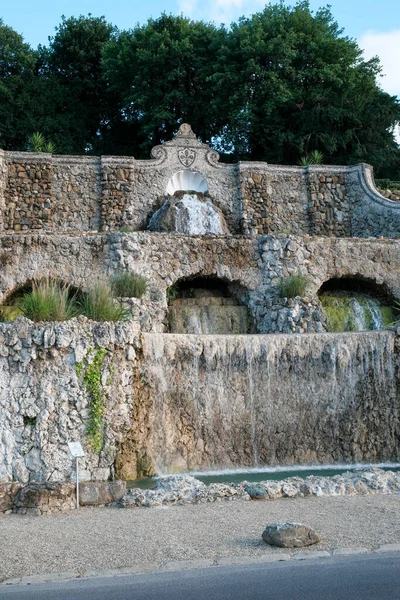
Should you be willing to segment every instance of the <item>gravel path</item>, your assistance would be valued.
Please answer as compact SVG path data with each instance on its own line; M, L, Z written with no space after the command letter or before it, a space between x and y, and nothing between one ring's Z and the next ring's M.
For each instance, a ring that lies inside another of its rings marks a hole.
M29 575L71 571L83 573L88 570L109 569L134 566L148 562L155 562L160 566L167 561L198 559L216 559L226 557L257 556L282 550L269 548L260 538L266 523L278 521L300 521L316 529L324 538L313 550L346 547L365 547L371 549L383 544L400 542L400 494L347 497L320 497L271 501L238 501L209 504L130 509L87 508L67 514L53 514L42 517L11 515L0 518L0 580Z

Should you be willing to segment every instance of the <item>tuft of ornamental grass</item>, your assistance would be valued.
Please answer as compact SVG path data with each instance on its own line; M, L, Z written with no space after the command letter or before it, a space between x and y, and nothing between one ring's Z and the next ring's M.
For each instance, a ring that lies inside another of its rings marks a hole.
M38 281L34 281L32 285L32 290L24 295L19 303L19 308L22 312L22 314L33 321L65 321L77 315L77 311L73 301L70 298L70 289L68 285L59 282L50 278Z
M110 285L105 282L99 282L91 287L79 303L79 312L90 319L97 321L101 321L114 322L126 320L128 319L129 313L119 304L114 299Z
M297 296L303 296L307 286L308 280L306 276L302 274L293 274L283 278L282 278L279 284L279 293L281 298L293 298Z
M140 298L147 292L147 281L141 275L131 272L126 272L114 276L111 281L111 289L114 297L133 298Z

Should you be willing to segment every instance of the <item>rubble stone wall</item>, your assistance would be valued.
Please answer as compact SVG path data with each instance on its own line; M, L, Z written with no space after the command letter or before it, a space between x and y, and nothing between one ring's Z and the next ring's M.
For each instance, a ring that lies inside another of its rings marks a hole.
M0 303L7 303L7 298L32 280L49 276L58 278L76 288L86 289L100 279L106 279L118 272L132 271L146 277L149 289L143 299L128 299L124 301L143 331L163 332L168 330L166 290L172 285L183 279L210 276L221 280L230 286L231 294L249 309L254 331L262 333L288 332L320 332L324 330L324 316L318 300L318 292L323 283L333 278L352 277L381 286L384 293L393 298L400 299L400 287L398 276L400 265L400 241L387 239L335 238L279 235L259 236L195 236L138 232L84 235L0 235ZM308 284L303 298L283 299L278 295L281 279L295 273L306 274Z
M398 341L394 332L263 336L204 336L149 333L141 334L135 323L93 323L81 317L65 323L33 323L21 317L11 324L0 324L0 482L62 481L74 478L74 461L68 450L68 441L81 441L86 455L80 461L80 473L83 480L105 480L116 475L131 479L144 470L172 472L213 467L253 466L259 464L398 460L400 453L399 442ZM101 449L95 449L88 434L92 408L90 393L85 385L84 373L101 349L103 356L100 369L100 387L104 402L101 425L102 438Z
M164 201L168 184L174 174L187 168L179 161L180 141L174 140L154 149L152 160L137 161L131 157L79 157L55 156L41 153L3 152L0 158L0 225L5 232L26 232L38 231L55 232L117 231L122 228L133 231L145 230L151 217ZM223 213L231 234L264 235L270 233L306 234L342 237L400 237L400 204L384 198L374 187L372 169L366 165L343 167L315 165L308 167L288 167L258 163L220 164L216 153L200 142L193 141L194 157L190 170L201 175L207 182L212 201Z

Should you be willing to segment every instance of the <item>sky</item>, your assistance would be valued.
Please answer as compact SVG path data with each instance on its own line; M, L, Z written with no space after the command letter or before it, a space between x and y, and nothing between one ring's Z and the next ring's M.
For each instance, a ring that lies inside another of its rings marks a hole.
M163 11L169 14L182 14L193 19L229 24L243 15L247 16L264 8L266 0L147 0L60 0L20 0L13 2L9 0L0 0L0 17L4 23L23 35L26 42L35 48L39 43L46 45L50 36L54 35L56 26L60 23L62 14L67 17L91 14L95 16L105 16L106 20L122 29L131 29L138 23L145 23L149 17L158 18ZM400 97L400 0L331 0L326 2L319 0L310 0L311 9L316 10L322 6L330 5L333 16L346 35L357 40L359 45L364 51L364 57L368 59L376 55L380 57L384 75L379 82L382 88L389 93ZM286 4L295 5L295 0L288 0Z

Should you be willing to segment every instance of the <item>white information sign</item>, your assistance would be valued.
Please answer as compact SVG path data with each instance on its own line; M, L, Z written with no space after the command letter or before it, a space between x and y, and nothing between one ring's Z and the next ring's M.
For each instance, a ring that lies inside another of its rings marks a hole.
M68 445L69 445L69 449L73 457L77 458L82 457L84 457L84 452L80 442L69 442Z

